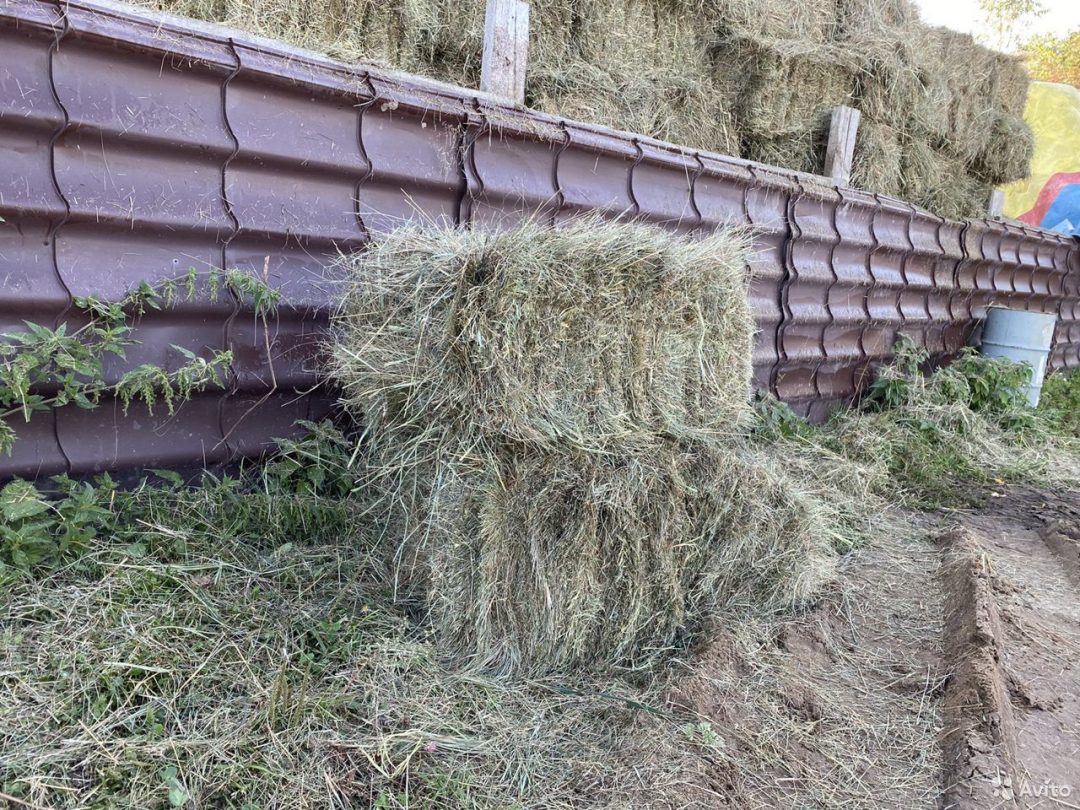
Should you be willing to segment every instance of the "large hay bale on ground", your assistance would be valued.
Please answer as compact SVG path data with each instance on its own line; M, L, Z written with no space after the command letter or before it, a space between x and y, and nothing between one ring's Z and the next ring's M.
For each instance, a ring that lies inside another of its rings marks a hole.
M649 454L605 455L547 452L500 442L466 445L448 436L438 460L418 475L398 461L398 450L376 439L374 481L396 495L395 526L403 526L395 571L399 582L422 600L440 640L455 656L488 670L538 672L577 667L647 666L696 633L716 612L767 611L790 607L809 597L821 584L828 569L829 548L815 503L750 452L701 442L687 447L672 442ZM402 477L379 478L394 469Z
M392 550L393 574L405 595L419 599L449 652L490 669L536 671L571 666L645 666L719 610L776 609L808 596L829 555L828 514L744 442L749 405L752 320L746 297L746 241L737 229L692 242L645 226L584 220L556 230L531 226L496 234L454 230L402 230L349 260L349 292L334 331L334 372L349 405L366 425L362 485L371 497L370 517Z
M497 234L466 230L402 229L385 238L376 249L360 255L338 327L347 338L340 341L335 367L345 398L363 412L385 411L385 418L449 422L509 440L594 451L653 444L657 436L731 435L749 411L753 322L745 296L745 239L731 232L698 241L678 240L657 229L637 224L604 225L589 217L557 230L531 225Z

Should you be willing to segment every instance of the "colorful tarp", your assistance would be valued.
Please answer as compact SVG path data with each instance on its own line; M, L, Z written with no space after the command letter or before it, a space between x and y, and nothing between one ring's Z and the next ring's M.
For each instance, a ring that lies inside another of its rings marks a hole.
M1004 213L1008 217L1070 235L1080 235L1080 90L1069 85L1032 81L1024 117L1034 132L1035 146L1031 175L1027 180L1018 181L1005 187Z

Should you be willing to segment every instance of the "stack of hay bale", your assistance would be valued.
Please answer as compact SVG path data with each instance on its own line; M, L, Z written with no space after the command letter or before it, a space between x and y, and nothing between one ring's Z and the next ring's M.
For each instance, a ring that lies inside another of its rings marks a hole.
M594 122L686 145L814 173L822 172L829 111L837 104L852 104L864 113L856 153L855 184L870 191L900 196L951 218L982 214L992 187L1027 175L1033 139L1022 119L1028 80L1018 59L981 48L968 35L923 25L907 0L555 0L531 0L532 29L526 103L546 112ZM140 0L158 8L218 20L350 59L362 59L475 87L480 73L485 0L330 0L259 0L250 4L212 0Z
M372 524L384 540L399 594L419 599L447 650L488 670L533 672L565 667L644 666L694 632L716 610L784 608L812 593L830 556L829 519L758 450L739 438L749 414L752 326L745 290L746 245L742 234L721 232L702 241L680 240L646 226L582 221L557 230L530 227L499 234L446 230L402 230L346 262L353 272L333 341L334 376L366 428L361 492L373 495Z

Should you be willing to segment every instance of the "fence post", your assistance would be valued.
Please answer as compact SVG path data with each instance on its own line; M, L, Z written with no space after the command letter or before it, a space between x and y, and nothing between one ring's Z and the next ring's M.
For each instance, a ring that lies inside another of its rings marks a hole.
M988 213L991 218L1002 218L1004 206L1004 192L996 189L991 191L988 201Z
M845 106L839 106L833 109L825 162L825 172L837 185L848 185L850 181L855 144L858 127L861 116L859 110Z
M529 33L529 4L520 0L487 0L480 89L519 104L523 104Z

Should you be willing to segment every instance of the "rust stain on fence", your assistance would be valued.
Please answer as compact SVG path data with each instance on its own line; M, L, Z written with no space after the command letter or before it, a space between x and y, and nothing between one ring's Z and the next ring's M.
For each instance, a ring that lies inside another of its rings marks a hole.
M199 395L169 417L107 405L93 412L67 408L18 423L14 456L0 460L0 476L220 462L261 452L273 438L292 434L294 421L328 414L333 397L317 387L318 342L338 297L330 265L335 255L412 220L499 229L529 217L556 224L584 212L638 217L692 237L728 223L754 228L749 295L760 328L754 355L755 381L815 419L858 392L901 334L925 344L934 358L945 359L969 341L985 308L994 303L1060 314L1051 367L1080 366L1080 250L1068 237L997 221L948 222L896 199L828 185L794 173L507 106L481 93L342 64L215 26L155 16L93 0L0 0L0 268L4 281L0 330L19 328L24 320L53 324L67 316L76 295L118 298L138 280L159 281L196 269L233 268L268 278L287 303L267 328L239 302L198 299L141 320L130 363L178 364L174 344L208 357L221 348L234 352L228 390Z

